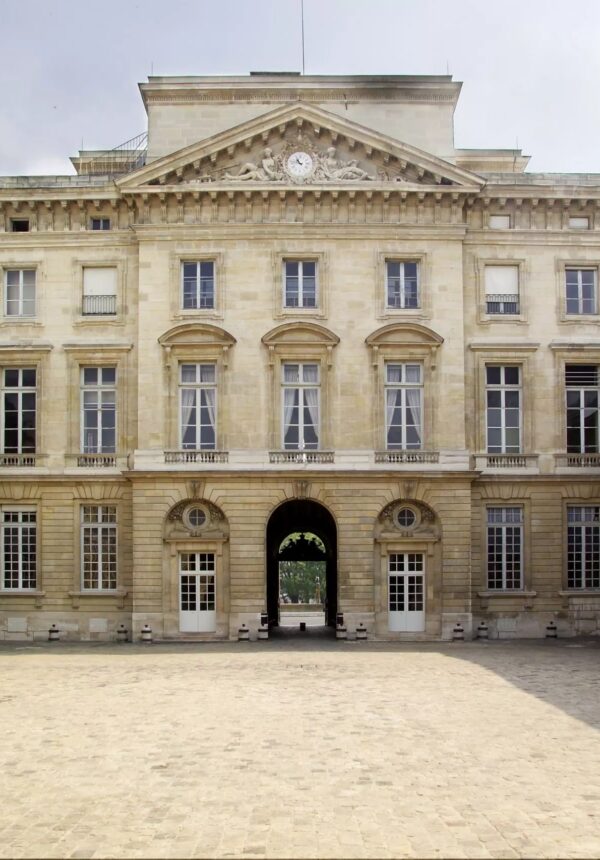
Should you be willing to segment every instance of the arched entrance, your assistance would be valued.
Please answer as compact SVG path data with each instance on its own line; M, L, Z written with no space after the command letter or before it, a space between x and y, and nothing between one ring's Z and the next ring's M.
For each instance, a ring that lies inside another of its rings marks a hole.
M325 600L325 623L331 626L335 626L337 608L337 532L334 519L327 509L319 503L312 500L298 499L283 503L272 513L267 526L267 560L266 579L267 609L270 627L278 624L280 595L279 574L279 562L283 560L294 561L303 561L314 553L318 553L318 558L324 560L326 573ZM290 534L316 535L323 547L318 549L313 543L310 549L306 541L302 539L281 548L283 542Z

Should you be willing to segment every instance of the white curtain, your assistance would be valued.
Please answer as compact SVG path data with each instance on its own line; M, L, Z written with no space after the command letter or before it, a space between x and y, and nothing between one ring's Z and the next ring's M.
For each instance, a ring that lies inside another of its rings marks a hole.
M187 427L190 425L192 416L195 410L196 404L196 393L194 389L181 389L181 435L182 447ZM197 425L197 421L193 423Z
M407 418L407 425L412 424L416 431L418 437L419 447L422 443L421 422L421 389L407 389L406 392ZM412 417L412 423L410 420Z
M298 389L286 388L288 389L284 389L284 408L283 412L284 424L284 442L289 430L294 408L296 396L297 396Z
M215 406L216 400L215 395L216 393L214 389L203 389L204 397L204 404L207 408L210 424L214 432L216 428L216 410Z
M401 389L392 389L387 391L386 420L388 439L391 427L393 422L395 410L401 408Z
M308 409L312 426L318 441L318 428L319 416L318 412L319 398L319 391L317 388L309 389L304 390L305 399L305 403Z

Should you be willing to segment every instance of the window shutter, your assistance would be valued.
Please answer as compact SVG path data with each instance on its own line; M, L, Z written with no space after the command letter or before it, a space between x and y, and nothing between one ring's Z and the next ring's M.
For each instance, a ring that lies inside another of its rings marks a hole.
M491 265L485 267L485 291L486 295L518 295L519 291L519 270L518 266L501 266Z
M83 292L84 296L101 296L116 295L117 289L117 271L116 267L85 267L83 270Z

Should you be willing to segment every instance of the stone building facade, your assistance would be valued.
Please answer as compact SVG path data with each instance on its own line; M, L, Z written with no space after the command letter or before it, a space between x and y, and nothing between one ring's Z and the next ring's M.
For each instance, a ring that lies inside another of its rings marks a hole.
M52 623L68 638L112 639L121 623L136 637L147 622L158 639L228 639L246 622L255 636L262 611L277 623L280 542L291 532L314 532L326 545L328 621L341 611L350 630L362 621L376 638L447 639L458 620L469 633L485 620L492 636L543 636L551 620L562 635L600 632L599 268L600 264L600 176L530 174L520 151L456 149L452 118L461 87L449 77L321 77L259 74L246 77L153 77L139 87L148 113L147 150L138 145L78 155L73 176L0 177L0 380L2 385L0 473L1 540L0 639L45 637Z

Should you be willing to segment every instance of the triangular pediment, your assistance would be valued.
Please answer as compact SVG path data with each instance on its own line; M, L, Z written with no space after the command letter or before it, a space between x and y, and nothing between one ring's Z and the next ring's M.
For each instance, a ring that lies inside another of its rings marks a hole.
M373 188L381 185L409 191L430 188L478 191L485 181L475 174L417 148L311 105L300 102L291 106L284 106L159 159L117 181L122 191L160 189L177 191L287 187L350 187Z

